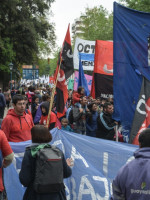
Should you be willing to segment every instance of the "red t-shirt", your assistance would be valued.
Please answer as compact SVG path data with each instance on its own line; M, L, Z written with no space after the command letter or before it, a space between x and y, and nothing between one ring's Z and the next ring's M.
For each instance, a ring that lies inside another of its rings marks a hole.
M55 122L56 124L57 120L57 117L55 113L53 112L51 112L50 114L50 118L49 127L50 125L50 124ZM48 115L44 116L45 115L42 115L40 121L40 123L38 124L45 125L47 124L47 121ZM56 126L56 125L55 124L55 126Z
M5 135L3 131L1 129L0 131L0 149L2 153L3 158L7 156L13 152L11 148ZM3 191L4 189L4 187L2 177L2 168L0 168L0 191Z

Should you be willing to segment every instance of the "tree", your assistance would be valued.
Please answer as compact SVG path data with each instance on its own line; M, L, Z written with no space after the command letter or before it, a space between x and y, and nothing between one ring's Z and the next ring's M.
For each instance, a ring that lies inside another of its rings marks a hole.
M57 50L55 50L53 54L53 58L49 58L49 60L47 59L39 59L38 63L39 67L39 74L40 76L45 75L50 75L50 76L55 73L54 72L56 69L57 65L58 57L60 50L60 48L57 48Z
M2 58L0 61L0 66L7 66L7 62L11 61L17 66L21 66L22 64L26 64L37 63L40 55L42 54L51 53L52 48L55 44L55 39L54 24L48 21L47 17L50 11L50 7L54 0L7 0L3 1L0 1L0 57ZM9 46L9 49L6 48Z
M150 1L148 0L120 0L121 3L126 6L133 9L145 12L150 12Z
M108 13L108 11L101 6L97 7L95 7L91 9L90 8L86 8L85 13L84 13L80 16L80 20L81 22L78 27L78 30L80 30L80 33L75 35L81 38L89 40L112 40L113 38L113 15Z

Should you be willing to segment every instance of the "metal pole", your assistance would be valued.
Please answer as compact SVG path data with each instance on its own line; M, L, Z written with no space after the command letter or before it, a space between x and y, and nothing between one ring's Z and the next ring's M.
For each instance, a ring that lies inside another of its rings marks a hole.
M116 140L117 143L118 141L118 125L116 125L115 128Z
M15 84L15 77L16 79L15 74L14 72L14 90L16 85Z
M10 90L12 90L12 69L10 75L11 73L11 81L10 86Z

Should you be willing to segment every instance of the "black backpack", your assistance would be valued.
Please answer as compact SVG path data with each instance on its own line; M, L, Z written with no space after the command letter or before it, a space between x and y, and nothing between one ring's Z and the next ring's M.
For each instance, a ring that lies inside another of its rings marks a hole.
M63 180L63 160L62 162L63 155L61 151L57 148L53 146L49 146L51 147L48 147L41 149L37 152L36 159L35 177L33 185L35 192L40 193L49 193L58 192L64 187Z

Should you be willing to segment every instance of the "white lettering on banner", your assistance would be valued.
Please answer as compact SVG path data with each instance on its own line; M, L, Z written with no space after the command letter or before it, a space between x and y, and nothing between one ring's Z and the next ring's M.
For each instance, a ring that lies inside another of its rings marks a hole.
M103 154L103 171L106 177L107 177L108 171L108 154L109 153L105 152Z
M87 66L94 66L94 62L92 61L82 61L82 65Z
M103 72L109 73L107 74L112 73L113 73L113 69L109 70L107 67L107 64L104 64L103 70L105 71Z
M73 160L77 159L81 159L83 162L86 168L87 167L88 169L89 166L85 159L83 158L79 152L77 152L74 146L72 146L71 157Z
M82 196L85 195L91 195L91 200L96 200L96 197L95 192L93 187L89 181L86 176L89 176L87 175L83 176L82 176L80 185L79 189L78 200L82 200ZM87 189L85 189L84 185L85 187L85 184Z
M77 199L76 190L75 192L76 188L76 183L74 178L72 176L71 179L72 187L72 191L73 199L71 200L76 200Z
M113 95L111 94L105 94L101 93L101 97L106 98L113 98Z
M70 48L67 52L67 54L66 54L68 58L73 58L73 54L70 53Z
M68 188L66 184L63 185L65 185L65 189L67 196L66 194L67 200L70 200L71 199L70 194L69 188Z
M104 183L105 192L105 196L103 197L101 197L97 192L96 194L97 200L109 200L109 195L110 197L109 191L109 187L107 179L102 177L97 176L93 176L93 179L97 181L100 181Z
M19 157L23 158L24 156L24 152L20 152L22 153L16 153L15 152L14 157L12 162L18 174L19 174L19 173L21 169L17 168L17 163L16 165L17 161L16 158L20 158Z
M60 73L58 73L58 81L61 82L65 80L65 76L64 74L61 78L60 75Z
M62 145L62 150L65 155L65 150L64 145L61 140L57 140L52 144L55 146Z
M142 95L142 98L138 101L137 106L137 108L136 108L139 113L143 115L146 115L145 109L143 112L140 108L143 103L145 106L145 95Z
M93 55L95 52L95 45L90 45L88 44L84 45L81 43L79 43L77 47L77 50L81 53L82 52L86 53L90 53L90 51Z

